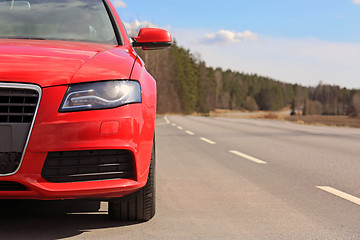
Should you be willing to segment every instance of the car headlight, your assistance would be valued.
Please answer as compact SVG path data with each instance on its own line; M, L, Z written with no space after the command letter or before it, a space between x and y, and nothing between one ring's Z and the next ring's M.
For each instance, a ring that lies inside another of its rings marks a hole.
M141 92L141 88L139 82L135 81L127 80L113 80L109 81L86 83L73 85L68 87L68 89L65 95L59 110L61 112L66 112L101 109L114 108L123 105L133 103L142 103Z

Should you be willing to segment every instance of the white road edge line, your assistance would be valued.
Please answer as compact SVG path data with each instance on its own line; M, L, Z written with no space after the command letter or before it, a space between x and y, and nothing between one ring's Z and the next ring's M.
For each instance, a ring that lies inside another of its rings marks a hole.
M336 196L349 201L358 205L360 205L360 198L358 198L356 197L341 191L331 187L325 186L315 186L318 188L324 191L332 194Z
M201 140L210 144L215 144L217 143L206 138L200 137L200 141Z
M176 127L180 130L182 130L184 129L180 126Z
M194 135L196 134L192 132L187 130L188 131L184 131L188 134L190 135Z
M235 155L239 156L248 160L254 162L258 164L267 164L267 162L261 160L256 158L240 152L239 151L231 150L229 152Z
M164 116L164 119L167 124L171 123L170 122L167 117L168 116Z

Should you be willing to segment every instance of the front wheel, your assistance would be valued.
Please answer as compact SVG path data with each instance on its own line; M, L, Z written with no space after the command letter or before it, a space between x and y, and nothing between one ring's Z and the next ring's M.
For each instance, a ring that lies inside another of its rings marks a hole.
M122 221L147 221L151 219L155 214L155 142L154 140L152 150L151 159L148 178L146 184L143 188L136 192L120 198L109 201L108 213L112 219Z

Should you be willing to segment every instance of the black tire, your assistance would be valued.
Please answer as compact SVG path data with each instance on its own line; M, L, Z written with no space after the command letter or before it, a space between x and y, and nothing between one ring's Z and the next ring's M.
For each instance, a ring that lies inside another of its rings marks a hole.
M149 173L146 185L143 188L136 192L117 199L113 199L109 201L108 212L109 215L112 219L120 221L149 221L155 214L155 141L154 141L152 150L150 166Z

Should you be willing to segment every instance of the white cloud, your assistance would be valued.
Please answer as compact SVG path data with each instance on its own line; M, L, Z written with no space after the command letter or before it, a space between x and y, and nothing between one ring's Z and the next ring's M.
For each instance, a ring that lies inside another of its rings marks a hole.
M215 33L206 34L200 41L201 43L210 44L218 44L222 45L222 44L226 45L229 44L240 43L252 41L256 41L259 39L258 34L252 32L247 30L243 32L238 32L226 30L221 30Z
M350 88L356 88L360 89L360 80L359 82L360 70L359 66L360 58L360 43L332 42L310 38L297 39L277 38L261 35L261 39L243 44L219 45L205 44L196 40L203 37L209 30L203 29L172 29L173 37L177 40L178 44L190 49L193 53L198 52L201 56L208 66L219 67L236 71L250 73L256 73L264 76L268 76L281 81L301 84L307 86L315 86L321 81L328 84L332 84Z
M353 0L353 3L356 5L360 5L360 0Z
M161 27L148 21L142 21L136 20L130 23L124 22L125 28L126 28L129 35L132 36L136 36L141 28L161 28L165 29L170 30L171 27L169 26L165 27Z
M128 7L127 6L126 3L121 0L115 0L113 3L115 7L124 8Z

